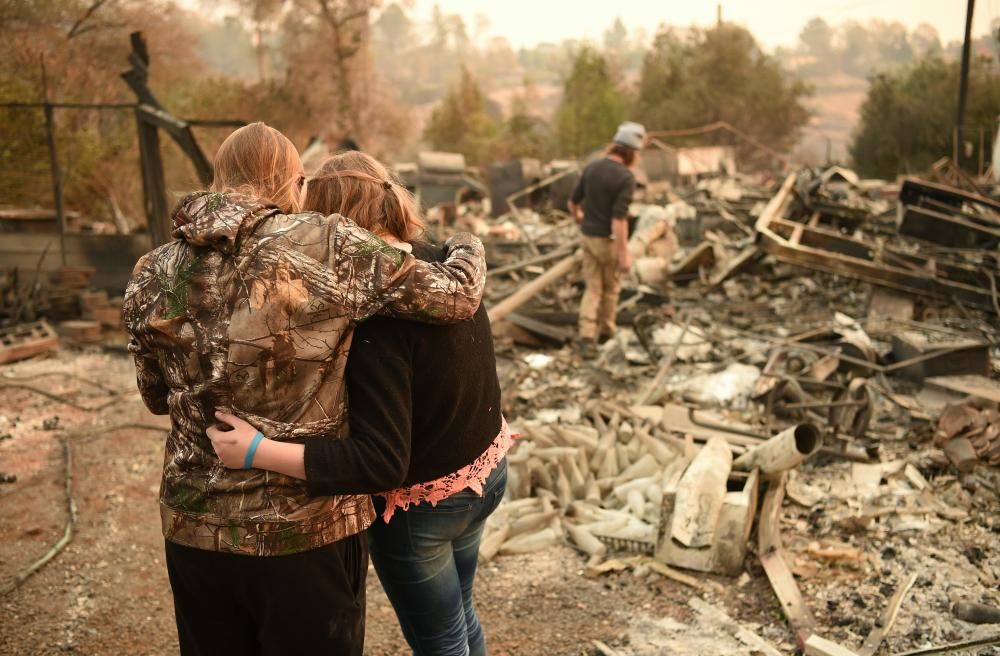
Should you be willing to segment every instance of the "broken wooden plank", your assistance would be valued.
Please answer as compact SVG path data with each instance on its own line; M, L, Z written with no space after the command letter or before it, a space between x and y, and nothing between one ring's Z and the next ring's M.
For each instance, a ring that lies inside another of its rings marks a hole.
M1000 403L1000 383L984 376L978 375L958 375L954 376L935 376L929 377L924 380L925 385L933 388Z
M770 482L762 507L758 532L758 549L762 565L774 591L781 604L782 610L788 620L800 649L805 649L806 641L813 633L815 622L801 595L784 555L780 534L780 515L786 474L783 472Z
M813 633L804 644L804 651L806 656L858 656L856 653L838 644L823 638Z
M675 278L688 278L697 277L701 269L711 269L715 264L716 260L714 246L711 242L705 241L700 244L677 265L670 272L670 277Z
M43 320L24 324L19 324L9 328L0 329L0 364L13 362L46 353L57 351L59 347L59 337L48 323Z
M572 339L573 333L569 331L518 313L511 312L504 318L509 322L529 332L561 345L566 343Z
M872 656L877 652L883 641L890 631L897 618L902 604L918 577L917 573L911 573L896 590L886 606L875 627L866 638L861 648L858 652L859 656Z
M82 343L91 343L100 341L102 334L102 327L100 323L96 321L86 320L71 320L61 322L58 327L59 332L69 340L73 342Z
M751 266L762 258L764 253L754 245L750 245L738 254L726 262L721 270L710 278L708 288L713 288L721 284L733 276L743 271Z
M488 312L489 318L493 324L505 318L507 314L514 311L547 287L575 270L582 260L582 251L577 251L559 262L548 271L526 284L513 294L491 307Z
M991 227L980 225L959 214L948 214L933 208L900 204L898 209L899 217L897 232L901 235L950 248L969 249L994 249L1000 242L1000 229L995 225Z
M935 656L949 654L960 654L975 648L996 645L1000 644L1000 633L992 636L928 648L922 648L905 652L899 652L893 656Z
M922 382L926 377L956 375L988 375L991 369L989 349L989 344L983 341L958 337L947 339L934 339L926 333L915 331L905 331L892 336L892 350L897 362L884 368L886 372L897 372L904 377Z
M575 245L571 244L538 256L525 259L502 266L487 270L487 277L495 276L521 270L527 267L542 264L565 257L573 252Z

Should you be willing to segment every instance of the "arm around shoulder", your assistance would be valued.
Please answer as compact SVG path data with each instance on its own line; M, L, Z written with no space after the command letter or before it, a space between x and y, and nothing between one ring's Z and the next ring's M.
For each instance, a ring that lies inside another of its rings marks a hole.
M471 318L480 304L485 283L485 250L481 241L471 234L461 233L448 240L448 258L442 263L419 262L411 255L389 245L373 234L341 218L336 229L333 267L345 286L351 287L353 301L350 308L353 320L360 321L379 311L392 316L432 323L453 323Z

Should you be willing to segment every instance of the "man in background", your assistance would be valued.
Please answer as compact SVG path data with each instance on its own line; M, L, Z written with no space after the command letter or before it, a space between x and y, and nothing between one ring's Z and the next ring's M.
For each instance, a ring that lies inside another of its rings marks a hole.
M585 284L585 291L581 302L579 322L581 354L588 359L595 356L597 342L602 343L614 335L618 300L622 274L630 270L631 262L627 249L628 233L628 209L635 187L635 177L631 170L645 141L645 129L640 123L626 122L619 126L612 143L602 157L589 163L585 168L569 202L570 211L580 226Z

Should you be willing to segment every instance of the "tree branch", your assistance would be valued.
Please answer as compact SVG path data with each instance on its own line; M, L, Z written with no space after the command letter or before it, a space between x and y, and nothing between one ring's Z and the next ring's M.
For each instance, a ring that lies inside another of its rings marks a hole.
M73 25L67 33L67 40L70 40L79 35L97 28L93 27L85 29L83 27L85 22L91 18L102 6L106 4L107 0L94 0L85 12Z

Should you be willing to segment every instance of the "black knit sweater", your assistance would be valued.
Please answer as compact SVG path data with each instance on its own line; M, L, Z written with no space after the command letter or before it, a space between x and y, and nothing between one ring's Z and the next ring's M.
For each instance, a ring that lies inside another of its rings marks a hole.
M483 305L471 320L450 326L436 326L382 317L374 317L356 327L348 360L347 379L351 437L343 440L305 440L305 471L309 493L315 496L382 492L402 486L431 481L468 465L487 449L501 428L500 390L489 320ZM439 260L439 249L417 243L413 253L420 259Z

